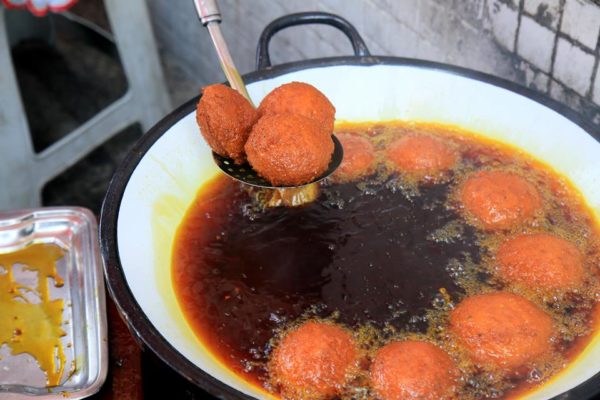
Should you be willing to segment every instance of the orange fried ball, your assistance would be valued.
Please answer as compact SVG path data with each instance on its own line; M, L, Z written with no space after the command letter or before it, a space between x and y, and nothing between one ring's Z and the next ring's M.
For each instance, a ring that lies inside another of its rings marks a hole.
M542 208L542 200L540 194L533 184L515 173L495 170L497 171L480 171L470 176L463 184L460 190L460 199L467 213L475 219L475 223L488 230L508 229L517 224L525 222L533 218L536 212Z
M349 181L363 177L373 172L373 162L375 158L375 148L367 138L351 133L341 133L336 135L342 145L344 154L342 162L336 171L334 175L335 180L340 181Z
M312 85L300 82L292 82L280 86L269 93L262 101L258 109L258 111L261 116L273 114L297 114L312 119L327 136L331 135L333 131L335 116L335 108L326 96Z
M400 341L388 344L379 350L374 359L370 370L372 387L380 400L396 400L413 399L434 400L451 398L459 372L451 358L439 348L427 342L413 341Z
M252 127L258 118L258 113L248 101L235 90L221 84L216 84L205 87L202 92L202 96L197 106L196 118L202 134L212 150L222 156L234 159L236 163L241 163L245 160L244 151L244 145L250 133Z
M356 367L358 352L354 341L350 334L340 327L325 322L307 322L286 334L274 351L269 365L271 376L286 397L302 399L314 399L331 397L339 392Z
M327 170L334 148L334 144L330 136L323 135L316 124L310 119L295 114L272 114L261 117L252 130L245 147L248 161L256 172L275 186L297 186L308 183L320 176Z
M406 135L401 138L396 140L389 145L387 151L388 158L397 169L420 179L429 179L436 178L453 167L458 162L458 155L452 147L441 139L425 135Z
M575 288L583 282L585 275L582 255L576 246L568 241L550 234L540 233L538 234L523 234L510 239L503 243L498 250L496 257L498 272L503 279L531 287L539 287L545 289L563 290Z
M533 303L523 297L507 292L499 292L472 296L462 301L450 314L450 330L454 333L476 363L499 367L507 371L511 371L532 362L551 349L551 340L553 333L553 323L551 317Z

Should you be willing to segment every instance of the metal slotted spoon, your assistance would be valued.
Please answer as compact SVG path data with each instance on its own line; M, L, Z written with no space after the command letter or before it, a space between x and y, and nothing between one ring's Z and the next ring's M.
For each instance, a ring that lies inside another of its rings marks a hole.
M245 85L232 59L224 38L220 29L220 25L222 18L216 0L193 0L199 17L202 24L208 29L214 46L220 61L221 67L231 87L236 90L241 94L253 105ZM260 188L271 189L286 189L301 188L318 182L332 174L338 168L342 161L343 157L343 149L341 143L333 134L334 151L330 162L327 169L322 175L311 181L303 185L295 186L275 186L259 175L247 162L240 165L235 163L232 159L225 157L213 152L213 158L218 167L226 174L235 179L243 183Z

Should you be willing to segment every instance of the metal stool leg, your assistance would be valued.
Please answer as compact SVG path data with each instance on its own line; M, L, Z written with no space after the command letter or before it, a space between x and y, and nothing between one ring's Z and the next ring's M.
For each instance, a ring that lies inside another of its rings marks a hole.
M128 125L137 121L141 122L143 129L147 130L171 108L169 95L166 87L151 28L148 12L144 0L105 0L105 5L122 63L128 80L129 88L126 94L69 134L39 154L34 153L28 127L11 60L9 43L4 25L4 9L0 7L0 163L0 210L5 209L38 206L40 202L40 191L45 183L75 163L89 152Z
M105 5L119 54L129 85L127 93L73 132L41 153L38 162L45 174L43 178L44 182L57 175L93 149L133 122L140 121L144 130L148 130L155 122L169 111L171 106L149 20L149 15L144 0L105 0Z
M9 42L5 25L5 10L0 6L0 186L0 209L38 206L40 201L39 188L35 183L33 165L34 152L25 113L13 68Z
M160 117L165 115L171 108L170 101L156 47L153 33L151 28L149 15L145 0L104 0L105 6L111 25L119 52L133 96L137 114L145 131L154 125Z

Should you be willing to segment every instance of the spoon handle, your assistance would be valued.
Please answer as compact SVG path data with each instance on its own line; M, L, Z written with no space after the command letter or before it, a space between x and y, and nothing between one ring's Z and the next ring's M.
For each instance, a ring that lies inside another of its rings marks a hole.
M194 4L196 8L196 10L201 22L205 26L211 22L218 22L220 23L222 19L220 11L216 2L216 0L194 0Z
M220 23L222 19L216 0L194 0L194 4L196 8L197 13L202 24L207 27L215 48L223 71L231 87L235 89L252 103L244 83L233 61L224 38L220 29Z

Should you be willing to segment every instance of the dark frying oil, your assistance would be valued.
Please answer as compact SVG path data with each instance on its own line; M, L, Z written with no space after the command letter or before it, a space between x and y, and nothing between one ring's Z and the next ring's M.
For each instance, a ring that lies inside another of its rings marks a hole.
M371 327L385 335L431 332L433 321L427 315L441 299L458 300L483 288L501 288L500 284L490 279L489 269L479 268L466 286L460 276L465 266L485 264L489 247L498 238L490 238L466 224L453 204L452 191L460 177L453 177L445 183L421 185L415 190L399 181L397 175L380 175L358 182L323 186L319 200L301 207L259 209L241 185L221 175L205 186L177 232L173 262L173 274L176 293L186 317L201 340L231 369L260 385L267 379L266 365L271 351L272 338L299 319L309 317L330 318L351 328ZM486 143L460 138L452 140L462 147L463 163L454 174L464 173L476 168L505 164L524 171L533 169L531 161L518 160L505 149L492 148ZM547 189L549 220L540 222L548 230L562 229L562 220L570 220L593 226L588 213L564 206L571 197L543 179L550 179L548 173L537 171L531 175ZM367 131L378 149L383 149L390 138L415 129L397 126L370 130L362 126L350 129ZM573 235L590 235L592 227L584 232L574 231ZM579 313L589 319L589 306ZM562 350L566 352L574 344L572 339ZM584 328L574 336L588 334Z
M437 185L424 189L421 196L414 197L384 188L365 192L352 183L326 187L316 202L298 208L270 208L253 215L244 207L251 201L239 184L220 176L205 189L212 194L194 210L194 222L185 225L185 231L180 232L178 247L186 249L185 259L177 261L176 280L187 310L197 310L192 317L196 327L211 327L211 343L225 359L266 361L268 342L281 324L298 318L311 307L317 316L326 317L339 311L338 321L351 326L370 324L382 328L387 321L398 328L421 331L428 328L420 319L442 287L452 295L460 290L445 269L449 259L465 262L467 257L478 260L480 251L475 244L474 229L465 225L460 227L462 234L452 242L434 241L430 233L443 228L458 216L444 206L449 185Z

